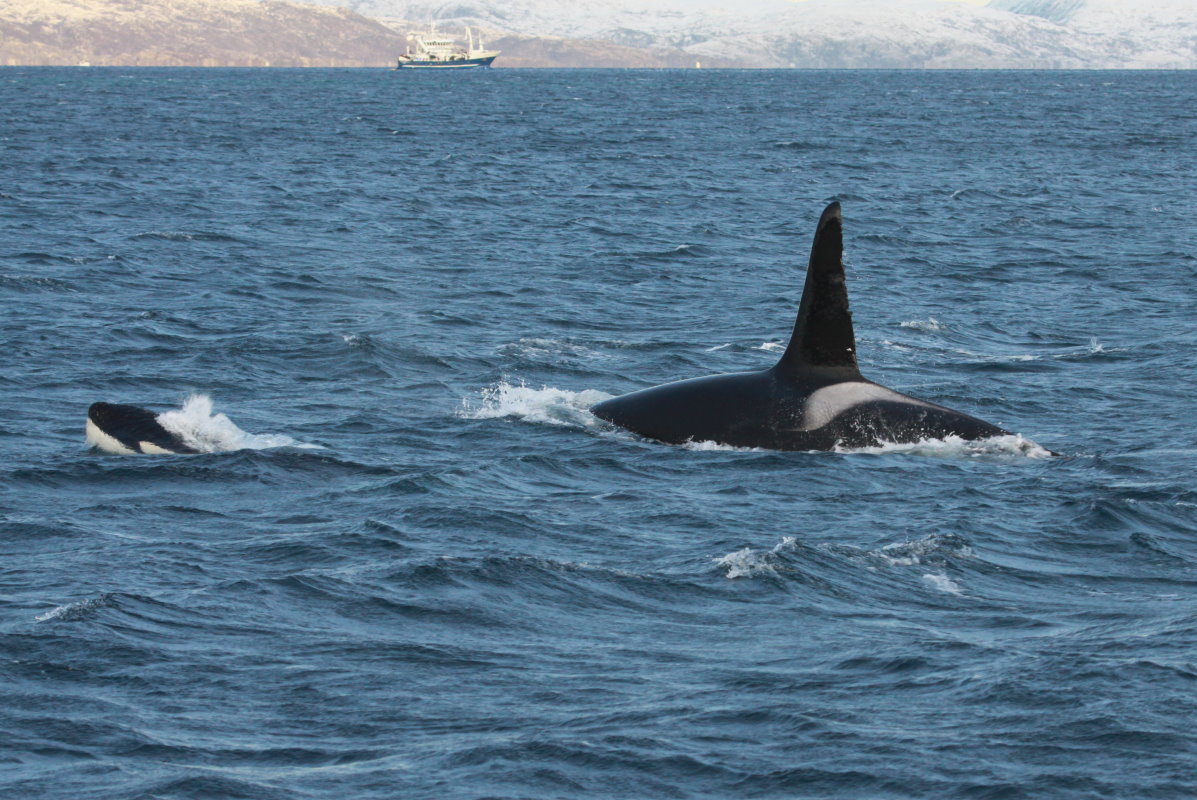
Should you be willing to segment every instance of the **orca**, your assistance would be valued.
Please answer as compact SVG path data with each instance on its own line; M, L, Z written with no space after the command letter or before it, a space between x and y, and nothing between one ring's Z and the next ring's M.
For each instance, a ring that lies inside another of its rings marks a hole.
M138 406L97 402L90 405L86 426L86 439L89 445L112 454L194 454L201 452L189 446L178 436L162 426L153 412Z
M1010 435L1006 430L966 414L886 388L863 377L857 366L856 346L842 260L843 240L840 203L832 202L822 214L815 233L805 285L791 339L778 364L764 370L702 377L660 385L605 400L589 409L597 417L646 438L666 443L710 442L736 447L780 450L825 451L910 443L953 436L972 441Z

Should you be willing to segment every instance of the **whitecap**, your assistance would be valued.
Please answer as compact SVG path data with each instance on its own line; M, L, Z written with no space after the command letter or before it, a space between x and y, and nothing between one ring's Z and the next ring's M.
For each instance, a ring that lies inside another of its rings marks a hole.
M1108 348L1099 341L1097 337L1090 337L1090 342L1088 347L1054 355L1051 357L1059 359L1067 359L1082 358L1093 355L1106 355L1116 353L1128 352L1129 348L1121 347L1112 347Z
M956 353L987 363L1016 362L1028 362L1042 360L1042 356L1030 354L982 354L964 349L956 349Z
M515 342L500 346L496 351L501 354L527 358L543 358L562 356L576 358L595 358L602 355L596 351L582 345L565 340L536 337L524 337Z
M963 591L957 583L945 575L939 574L926 574L922 576L923 581L932 587L940 591L960 596L964 595Z
M1095 355L1105 355L1116 353L1127 352L1129 348L1121 347L1112 347L1108 348L1095 337L1091 337L1088 346L1073 347L1065 350L1038 355L1025 353L1005 354L984 354L964 349L956 349L956 353L987 363L1042 361L1046 359L1066 360L1082 358Z
M934 332L943 330L943 326L933 316L925 320L920 320L904 321L900 323L901 327L913 329L926 332Z
M109 605L114 597L109 592L96 597L86 600L61 605L35 617L36 622L44 622L56 620L65 621L74 621L85 618L89 612Z
M320 449L319 445L307 444L281 434L252 434L242 430L223 413L213 414L213 402L207 394L193 394L186 399L181 408L158 415L157 420L162 427L178 436L188 446L202 453L228 452L245 449L256 450L283 447Z
M782 552L794 549L795 537L785 536L772 550L764 551L746 547L715 559L716 566L727 569L726 578L733 579L766 575L778 575L776 564Z
M972 555L972 549L958 537L932 534L917 540L892 543L869 553L892 566L913 566L923 564L929 557L946 555L958 557L968 557Z

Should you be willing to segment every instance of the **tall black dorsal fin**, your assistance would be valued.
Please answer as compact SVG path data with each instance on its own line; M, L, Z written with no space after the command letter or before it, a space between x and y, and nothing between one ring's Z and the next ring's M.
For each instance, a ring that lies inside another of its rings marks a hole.
M819 221L811 252L805 286L791 340L778 365L781 370L790 371L813 367L857 369L856 346L842 261L843 244L841 210L838 202L832 202L824 211Z

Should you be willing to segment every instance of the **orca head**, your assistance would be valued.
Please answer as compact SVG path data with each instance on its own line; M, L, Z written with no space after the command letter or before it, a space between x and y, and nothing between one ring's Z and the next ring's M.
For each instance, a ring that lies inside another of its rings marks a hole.
M146 409L131 405L96 402L89 407L86 428L87 443L107 453L120 454L193 454L199 452L184 443L180 437L164 428L158 421L156 414Z

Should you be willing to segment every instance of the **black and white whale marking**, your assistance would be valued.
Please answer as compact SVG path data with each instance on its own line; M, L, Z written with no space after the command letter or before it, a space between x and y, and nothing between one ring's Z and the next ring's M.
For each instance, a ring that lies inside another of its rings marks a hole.
M590 408L596 416L648 438L671 444L706 441L732 446L788 450L831 450L956 437L971 441L1009 435L1007 431L977 418L888 389L864 378L857 367L855 342L842 261L843 240L840 205L832 202L821 215L814 240L803 294L790 343L777 365L762 371L718 375L669 383L606 400Z
M162 426L153 412L137 406L96 402L90 406L86 426L86 437L88 444L108 453L119 454L194 454L200 452L185 444L182 439Z

